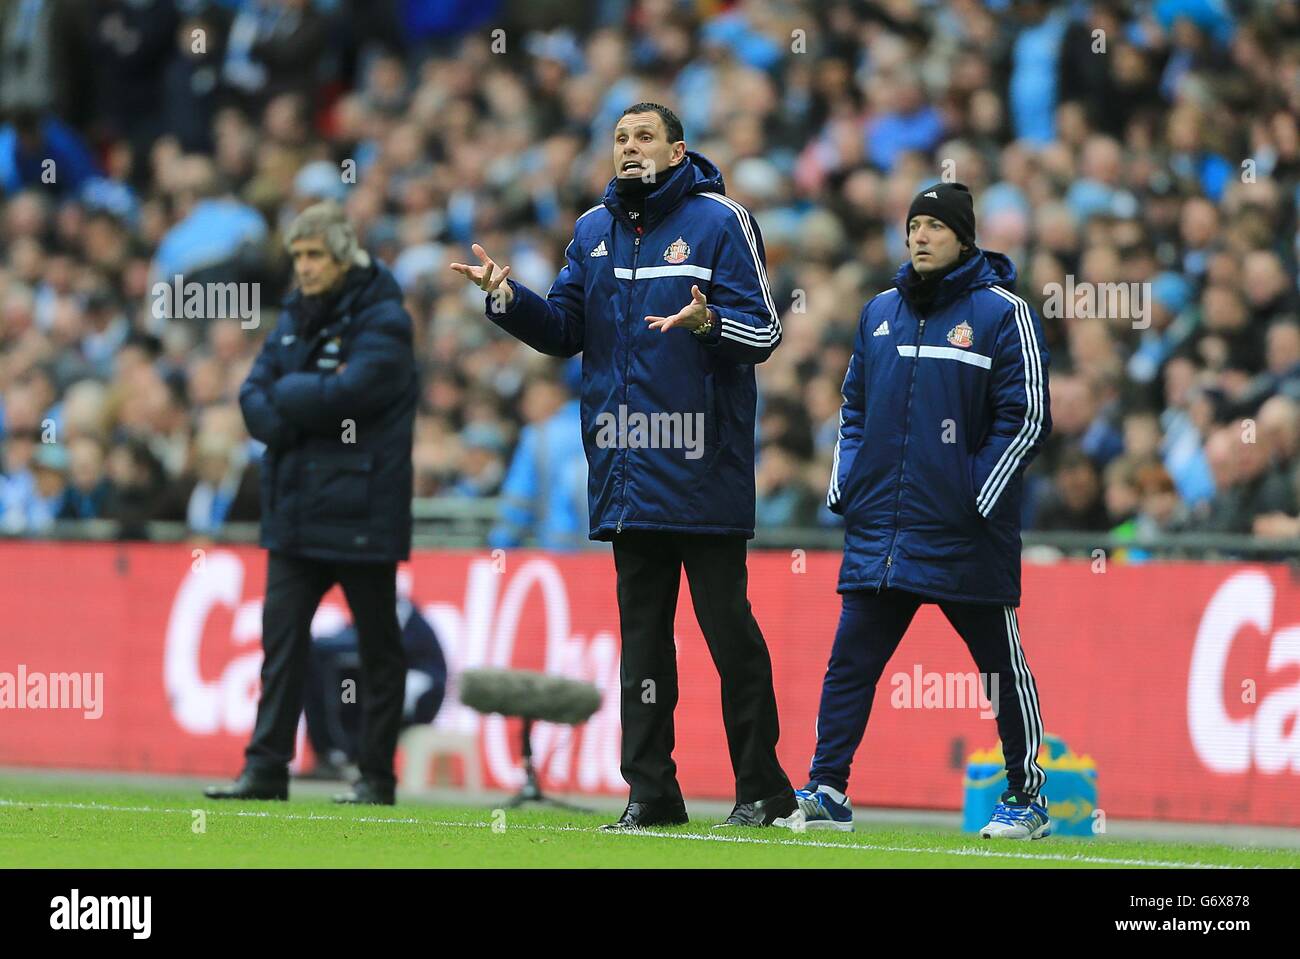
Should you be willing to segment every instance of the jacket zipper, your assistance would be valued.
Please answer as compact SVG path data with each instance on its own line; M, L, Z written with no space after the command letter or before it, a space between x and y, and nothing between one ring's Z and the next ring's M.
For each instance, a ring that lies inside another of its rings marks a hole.
M361 291L355 289L348 292L335 307L335 312L345 318L339 325L340 334L350 323L352 305ZM326 321L307 344L302 363L293 364L294 371L302 371L328 330L332 325L332 321ZM295 546L298 541L297 531L302 527L302 496L299 496L294 505L293 516L287 536L286 546ZM295 464L294 477L297 489L302 490L304 469L302 451L300 450ZM284 467L281 457L276 469L276 480ZM275 500L275 481L273 478L272 489L272 504Z
M294 481L295 487L299 492L293 503L293 516L288 535L289 544L296 546L299 538L298 532L303 526L302 513L304 497L301 493L304 487L304 479L306 451L300 447L295 458ZM303 372L315 349L320 330L311 340L306 345L302 361L294 363L294 369ZM299 343L299 350L304 349L303 345Z
M624 409L628 407L631 348L631 339L633 328L630 315L630 308L634 295L634 289L641 238L639 234L634 239L634 252L631 285L628 297L628 303L629 321L627 325L629 338L625 356L624 385ZM622 503L620 516L616 528L616 533L621 533L627 510L626 493L628 466L628 450L625 442L622 449L624 474L621 495ZM635 229L640 233L640 227Z
M919 351L924 332L925 316L919 318L918 334L916 342L916 355L913 360L905 409L903 445L900 454L900 459L894 518L894 530L886 560L885 570L882 574L881 581L877 588L878 593L882 590L892 569L892 555L899 531L899 516L901 509L901 492L907 443L910 430L910 412L917 367L919 363Z
M305 370L329 325L328 321L313 336L305 347L299 344L299 350L306 350L301 354L303 358L302 362L293 364L296 370ZM298 541L298 532L303 526L302 512L303 506L303 497L299 494L294 503L294 515L289 534L289 544L296 545ZM304 473L308 466L305 462L305 450L299 449L296 459L294 476L296 488L301 491L304 486Z

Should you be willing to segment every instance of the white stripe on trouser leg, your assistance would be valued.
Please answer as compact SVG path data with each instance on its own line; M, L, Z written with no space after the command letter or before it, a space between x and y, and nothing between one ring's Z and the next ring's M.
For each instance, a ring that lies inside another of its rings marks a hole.
M1020 645L1014 607L1004 605L1004 619L1006 624L1009 658L1015 680L1016 691L1020 709L1025 742L1025 756L1022 764L1025 774L1025 790L1036 796L1045 781L1045 774L1036 761L1043 734L1041 718L1038 708L1037 693Z
M1037 761L1038 753L1043 741L1044 731L1036 684L1024 655L1019 633L1018 620L1014 606L1009 608L1009 620L1014 638L1013 648L1028 696L1030 706L1029 723L1033 738L1033 748L1027 753L1027 761L1034 778L1033 787L1035 796L1045 784L1046 776L1044 771Z
M1033 723L1036 745L1034 750L1029 754L1033 769L1036 775L1035 796L1042 789L1046 779L1045 772L1037 762L1038 747L1042 744L1044 733L1036 684L1026 660L1020 640L1017 615L1013 606L1011 610L1011 625L1015 635L1015 648L1026 683L1033 709Z
M1004 624L1008 646L1008 660L1012 670L1022 723L1026 757L1022 762L1026 776L1026 789L1030 789L1029 778L1028 755L1030 754L1031 738L1028 720L1028 711L1026 707L1026 695L1019 669L1018 661L1015 652L1015 639L1011 624L1011 607L1004 606ZM1004 744L1004 759L1005 757L1005 742Z

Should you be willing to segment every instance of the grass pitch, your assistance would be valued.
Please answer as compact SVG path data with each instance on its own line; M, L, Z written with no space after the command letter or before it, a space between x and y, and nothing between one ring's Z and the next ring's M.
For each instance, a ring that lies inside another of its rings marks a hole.
M323 798L295 798L287 802L212 802L197 789L37 780L24 776L0 777L0 865L10 867L126 868L139 867L253 868L261 867L674 868L872 868L1063 868L1300 867L1300 850L1096 838L1088 840L1058 837L1032 843L982 840L950 829L860 823L855 833L813 831L798 835L782 829L712 831L716 818L697 819L688 825L628 835L605 835L594 828L615 817L535 809L519 810L461 806L341 807Z

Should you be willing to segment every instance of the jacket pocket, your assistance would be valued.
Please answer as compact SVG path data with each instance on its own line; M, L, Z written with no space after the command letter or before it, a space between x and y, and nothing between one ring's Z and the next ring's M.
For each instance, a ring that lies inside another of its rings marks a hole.
M706 452L716 449L719 444L719 428L717 420L716 384L714 372L706 372L704 376L705 409L704 410Z
M373 466L373 453L360 451L349 451L310 455L306 461L303 493L305 514L326 519L354 519L369 516Z
M838 511L849 525L861 519L864 511L863 493L867 492L868 474L871 468L870 455L861 445L839 484ZM874 481L879 483L882 479L878 472ZM894 478L891 482L890 502L892 503L892 493ZM875 464L879 472L880 466Z
M965 476L968 493L967 501L970 511L979 519L985 519L979 513L977 500L978 494L974 481L975 468L976 464L974 456L969 455L965 456Z

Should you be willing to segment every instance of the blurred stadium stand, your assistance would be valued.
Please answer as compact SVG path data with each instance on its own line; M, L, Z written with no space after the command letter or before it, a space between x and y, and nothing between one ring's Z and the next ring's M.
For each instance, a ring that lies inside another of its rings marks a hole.
M731 194L755 211L765 237L774 296L786 308L784 344L760 370L759 547L836 548L840 521L822 507L844 373L861 304L888 285L903 258L903 213L919 186L942 177L949 162L976 194L980 245L1009 254L1022 271L1021 293L1042 313L1053 284L1149 283L1150 328L1136 329L1128 316L1044 316L1052 359L1053 436L1026 476L1025 542L1034 555L1107 549L1113 559L1200 555L1278 559L1300 554L1300 232L1300 3L1191 0L1098 3L719 0L330 0L23 0L0 6L0 528L5 537L255 540L258 445L246 435L234 399L290 278L278 233L295 211L323 197L343 202L369 249L394 267L416 325L423 392L415 445L417 545L584 545L581 484L516 451L563 417L575 370L534 354L484 321L480 296L446 268L479 239L534 289L548 287L576 220L610 178L610 131L622 107L645 98L676 107L690 143L721 165ZM231 317L169 318L152 287L179 272L189 281L255 283L261 312L253 330Z

